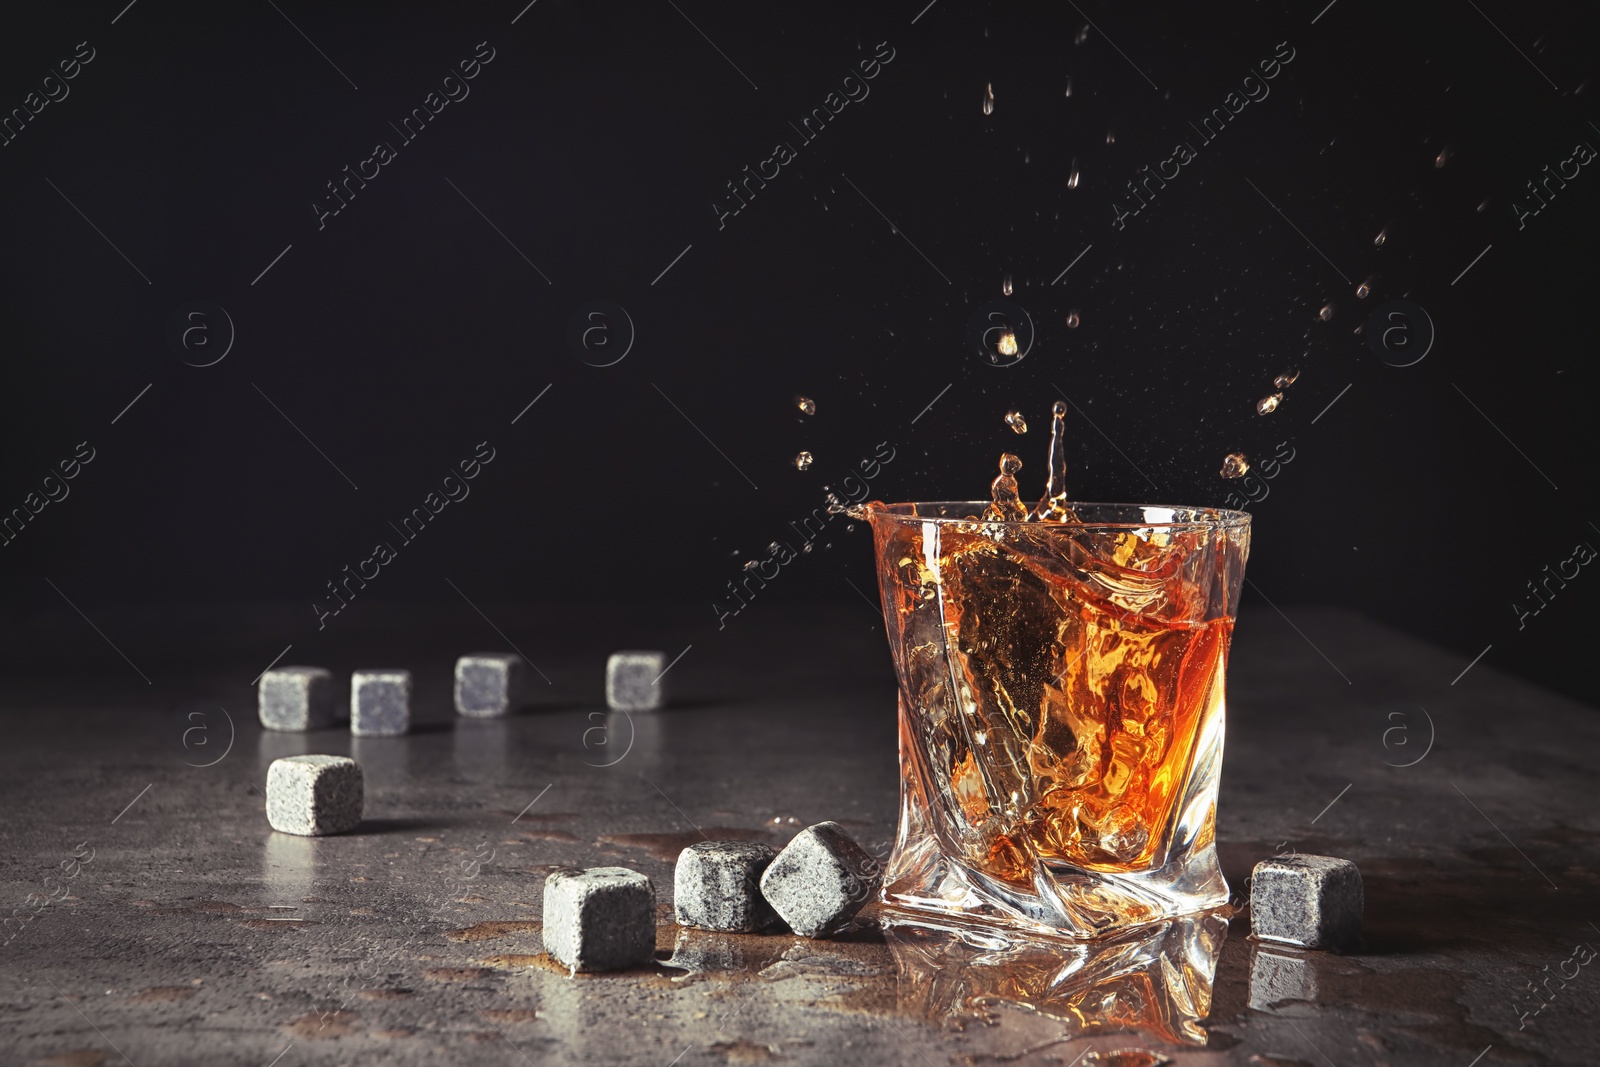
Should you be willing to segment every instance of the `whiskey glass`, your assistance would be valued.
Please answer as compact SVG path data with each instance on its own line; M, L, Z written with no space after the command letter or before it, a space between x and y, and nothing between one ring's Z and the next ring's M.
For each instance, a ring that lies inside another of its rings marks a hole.
M1222 906L1229 896L1215 850L1215 812L1224 739L1226 663L1249 544L1250 517L1240 511L1178 506L1072 503L1069 521L994 521L982 518L986 502L868 504L889 644L898 677L901 805L896 843L883 880L882 900L891 909L1086 938Z

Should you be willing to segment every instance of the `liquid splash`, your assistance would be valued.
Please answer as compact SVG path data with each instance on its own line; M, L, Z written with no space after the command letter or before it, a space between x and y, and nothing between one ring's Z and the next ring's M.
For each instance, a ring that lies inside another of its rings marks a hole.
M992 84L987 84L982 104L982 113L986 116L990 115L994 112L995 100Z
M813 460L812 454L808 451L801 451L795 458L793 462L797 470L802 471L808 470L812 466Z
M803 396L797 396L796 401L798 409L804 414L808 416L815 415L817 410L815 402L811 398Z
M1013 331L1005 330L1000 335L997 342L997 350L1001 356L1015 356L1019 350L1017 341Z
M1221 477L1228 479L1234 479L1242 477L1249 471L1250 465L1246 457L1241 453L1233 453L1225 456L1220 472Z
M1020 502L1018 485L1015 475L1022 467L1021 459L1012 453L1002 453L999 465L1000 474L991 483L992 504L984 510L984 518L993 521L1024 521L1028 517L1026 507Z
M1358 299L1364 299L1369 296L1372 290L1372 279L1368 278L1356 287L1355 294Z
M1293 384L1297 379L1300 373L1298 369L1291 369L1276 376L1273 380L1273 384L1276 389L1282 390Z
M1273 393L1263 398L1257 402L1255 407L1258 415L1266 415L1275 411L1282 400L1282 393Z
M1036 516L1039 520L1054 521L1078 521L1068 505L1068 494L1066 482L1066 457L1065 418L1068 405L1063 401L1056 401L1052 407L1051 437L1048 454L1048 472L1045 494L1037 509Z
M1066 317L1066 326L1070 329L1075 329L1080 325L1081 319L1078 310L1071 310Z
M1024 416L1019 410L1011 409L1004 417L1005 423L1016 433L1020 435L1027 432L1028 426Z
M1375 248L1379 248L1383 247L1387 239L1387 227L1385 227L1374 237L1373 244Z
M1008 272L1003 275L1002 284L1002 291L1003 295L1008 297L1013 294L1013 280L1011 274Z

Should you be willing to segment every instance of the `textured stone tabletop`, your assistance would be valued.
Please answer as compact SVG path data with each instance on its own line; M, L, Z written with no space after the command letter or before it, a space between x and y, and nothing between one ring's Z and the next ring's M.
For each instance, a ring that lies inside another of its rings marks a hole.
M201 663L143 664L150 686L115 661L101 673L11 670L1 685L1 889L7 919L0 963L0 1060L23 1064L612 1063L688 1067L721 1063L1070 1064L1094 1050L1145 1048L1187 1064L1448 1065L1593 1061L1600 1056L1600 967L1588 965L1600 940L1600 715L1479 663L1457 680L1467 660L1343 613L1254 607L1241 619L1230 667L1228 736L1217 832L1226 872L1237 893L1254 861L1293 850L1352 858L1366 881L1365 942L1345 956L1251 943L1244 911L1211 921L1222 942L1209 1011L1137 978L1096 986L1109 961L1166 951L1141 942L1034 954L1028 966L987 967L974 948L944 955L866 922L837 940L682 931L671 923L672 859L702 835L782 844L806 824L835 819L880 858L891 845L897 792L893 686L881 625L862 606L849 612L770 611L719 633L694 616L632 614L623 633L610 613L490 612L551 680L533 677L534 705L507 720L457 720L450 708L453 657L486 644L481 620L447 612L407 618L325 659L344 702L352 669L380 662L413 670L416 733L398 738L262 732L248 684L276 648L241 640ZM658 900L657 966L571 978L539 954L544 875L559 865L634 867L654 879ZM271 832L263 811L266 768L275 757L311 752L354 755L366 772L366 819L355 834L310 840ZM690 645L668 676L670 706L657 713L605 713L604 658L617 648L661 648L674 656ZM1204 1046L1164 1041L1185 1014L1206 1016Z

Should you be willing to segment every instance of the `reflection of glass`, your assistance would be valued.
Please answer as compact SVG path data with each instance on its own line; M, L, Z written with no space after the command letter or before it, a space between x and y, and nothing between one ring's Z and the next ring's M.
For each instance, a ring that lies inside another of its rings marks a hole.
M317 870L315 838L272 832L266 835L262 864L262 880L264 884L264 896L270 904L298 907L306 897L312 896Z
M1209 1015L1216 966L1228 929L1228 920L1215 912L1159 922L1090 942L1050 938L1026 938L982 926L903 924L885 925L885 935L898 969L898 998L901 1009L941 1025L960 1027L969 1021L992 1022L995 1010L1009 1004L1068 1024L1067 1038L1134 1030L1175 1044L1206 1044L1208 1037L1199 1021Z
M1215 854L1213 822L1223 744L1225 667L1249 541L1249 515L1233 511L1072 502L1068 521L987 521L982 503L869 505L888 634L900 684L901 815L896 846L884 879L883 899L892 906L1089 936L1222 905L1228 894Z

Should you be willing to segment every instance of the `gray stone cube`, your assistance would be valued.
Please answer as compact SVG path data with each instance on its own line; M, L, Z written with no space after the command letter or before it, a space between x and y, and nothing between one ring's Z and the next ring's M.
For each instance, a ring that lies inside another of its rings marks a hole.
M1348 860L1324 856L1298 855L1258 862L1251 876L1251 920L1253 936L1261 940L1278 941L1310 948L1344 947L1360 938L1363 907L1363 886L1358 868Z
M492 718L503 717L520 706L524 699L525 674L523 660L518 654L480 653L462 656L456 662L454 698L456 710L462 716L474 718Z
M258 685L258 713L262 726L271 730L300 732L328 728L334 723L334 700L332 675L327 669L305 666L287 666L270 669L261 676Z
M318 836L345 832L355 829L361 821L364 801L364 781L361 766L349 757L329 755L303 755L277 759L269 766L266 793L266 811L269 823L276 831L304 836Z
M542 934L545 951L573 972L613 970L650 965L655 955L655 891L648 876L619 866L583 869L566 868L552 872L546 879L543 900Z
M849 922L875 891L882 867L835 822L822 822L800 832L769 865L761 877L761 889L767 901L795 933L815 939L837 931Z
M410 705L412 686L410 671L401 670L370 670L353 672L351 686L351 733L362 736L394 736L407 733L410 725Z
M674 880L674 909L676 921L682 925L720 931L755 931L776 921L776 915L761 893L760 878L777 853L763 843L743 841L703 841L685 848L677 859Z
M663 702L663 693L660 677L667 667L666 653L651 651L623 651L612 654L607 661L606 686L606 701L611 709L621 711L646 711L659 709Z

